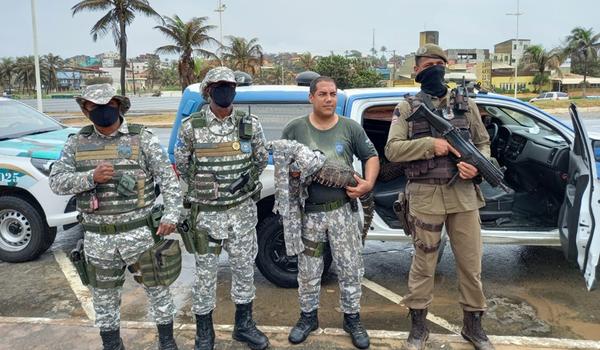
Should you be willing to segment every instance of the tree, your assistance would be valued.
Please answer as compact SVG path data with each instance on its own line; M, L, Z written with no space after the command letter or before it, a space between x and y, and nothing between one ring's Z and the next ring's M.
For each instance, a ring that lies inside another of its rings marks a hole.
M319 74L331 77L335 80L339 89L355 88L362 87L375 87L380 85L381 77L365 60L353 58L347 58L337 55L328 56L320 58L315 69Z
M583 61L583 68L582 72L584 77L583 84L583 96L586 96L587 77L589 73L590 64L598 58L598 47L600 47L600 33L594 35L593 28L587 29L581 27L577 27L572 30L570 35L566 37L567 43L565 50L566 55L571 55L573 59Z
M148 66L146 70L146 73L147 85L151 91L152 90L155 84L160 81L161 72L160 67L160 63L159 59L153 58L152 58L148 60Z
M193 57L193 52L205 57L217 57L214 53L205 49L206 46L212 44L221 45L216 39L208 35L208 32L216 28L215 26L205 24L209 17L194 17L187 22L183 22L177 14L172 17L164 17L165 25L161 25L154 27L175 43L168 45L162 46L156 49L156 53L175 54L179 54L178 70L182 91L189 85L195 81L194 72L195 65Z
M304 71L308 71L306 70L312 71L314 70L317 64L318 58L317 56L312 56L311 52L307 52L305 53L300 55L297 64L300 69Z
M110 77L104 77L98 76L100 77L92 77L85 79L85 83L88 87L90 85L101 84L106 84L104 83L112 84L113 82L112 78Z
M12 86L15 70L15 61L11 58L3 58L0 62L0 82L3 86L8 88L9 92L12 90Z
M556 49L550 51L546 51L541 45L533 45L528 47L527 47L520 62L521 62L522 69L529 70L535 70L536 74L533 81L537 88L537 92L540 92L543 85L549 81L549 73L546 73L546 70L558 69L563 59L560 54L560 51Z
M50 53L43 56L42 60L45 66L47 75L47 84L46 88L47 94L51 90L56 91L58 87L58 83L57 74L58 70L62 69L64 65L64 60L59 56Z
M258 44L258 39L254 38L247 40L242 37L228 36L229 45L223 47L223 60L228 62L231 67L232 68L246 72L255 76L263 62L263 50L260 44Z
M24 56L16 58L15 67L15 79L19 84L23 93L28 92L35 90L35 63L34 56ZM40 62L40 74L44 71L43 66L44 68L43 62ZM44 76L42 76L42 81L44 80Z
M178 84L179 80L180 81L178 73L178 69L176 65L172 64L169 68L163 69L161 72L160 83L163 88L166 87L172 87Z
M127 56L127 40L126 27L132 23L137 12L147 16L161 19L160 15L151 7L148 0L82 0L71 8L73 16L78 13L84 11L109 11L97 21L90 30L94 43L98 37L103 37L109 33L112 34L115 44L119 48L121 75L120 79L121 89L121 94L126 96L126 78Z

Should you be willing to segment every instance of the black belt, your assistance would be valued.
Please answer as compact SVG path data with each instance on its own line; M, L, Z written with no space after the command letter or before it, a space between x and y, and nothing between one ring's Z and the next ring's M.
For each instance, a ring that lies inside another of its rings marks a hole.
M331 211L340 208L350 201L348 198L344 198L335 201L323 203L321 204L305 203L304 210L305 213L324 212Z

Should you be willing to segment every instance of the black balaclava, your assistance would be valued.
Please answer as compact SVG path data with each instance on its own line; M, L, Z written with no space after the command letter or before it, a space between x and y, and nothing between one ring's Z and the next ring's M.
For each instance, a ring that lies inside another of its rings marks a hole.
M213 101L219 106L224 108L230 106L232 103L236 94L235 87L234 85L226 84L221 84L213 86L210 92L210 96Z
M113 125L119 119L120 115L119 111L119 107L114 107L107 104L105 105L98 105L96 108L89 112L91 121L95 124L101 127L107 127Z
M416 82L421 83L421 90L426 93L433 96L440 97L444 96L447 92L447 88L444 81L445 67L442 65L434 65L427 68L418 73L415 79Z

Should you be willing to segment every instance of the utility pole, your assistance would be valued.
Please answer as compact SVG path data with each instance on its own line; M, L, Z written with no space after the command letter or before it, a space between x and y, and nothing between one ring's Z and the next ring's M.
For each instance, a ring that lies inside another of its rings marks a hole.
M375 28L373 28L372 31L372 47L371 52L374 57L375 55Z
M133 96L135 96L136 92L135 78L134 65L133 60L130 60L131 66L132 78L133 92Z
M517 0L517 5L516 12L514 13L508 13L505 15L514 16L516 17L516 41L517 49L521 47L521 54L522 52L522 45L520 45L519 38L519 16L523 15L523 13L519 12L520 7L519 4L519 0ZM515 56L514 79L514 98L518 97L517 96L517 83L518 71L519 57L516 53ZM515 51L513 46L512 48L514 52Z
M37 104L37 108L39 112L43 112L41 82L40 68L38 50L37 31L36 8L36 0L31 0L31 11L33 35L33 47L35 63L36 90Z

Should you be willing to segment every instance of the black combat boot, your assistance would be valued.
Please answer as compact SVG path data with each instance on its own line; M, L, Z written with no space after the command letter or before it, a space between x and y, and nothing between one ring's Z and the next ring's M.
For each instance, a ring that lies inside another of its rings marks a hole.
M426 324L427 309L409 309L409 313L411 318L411 329L408 337L403 349L408 350L420 350L425 349L427 340L429 336L429 330Z
M485 333L482 327L481 322L481 318L483 314L483 311L464 311L463 327L461 331L463 338L472 343L476 350L493 350L495 349Z
M178 348L173 335L173 322L166 324L157 324L159 344L158 349L161 350L178 350Z
M194 350L212 350L214 347L215 338L215 334L213 326L212 315L212 309L208 314L202 315L196 314L196 328L195 345Z
M122 339L120 337L120 331L118 328L117 330L105 331L101 330L100 335L102 339L103 346L103 350L125 350Z
M310 312L300 312L300 318L296 324L292 329L288 337L289 342L293 344L298 344L304 342L312 331L316 330L319 326L318 321L318 308Z
M236 304L235 323L232 338L240 342L246 343L252 350L261 350L266 349L269 345L268 338L257 328L252 316L252 302L245 304Z
M360 319L359 313L350 314L344 313L343 327L344 331L345 331L351 335L353 345L360 349L365 349L369 348L370 344L369 336L367 332L361 324Z

